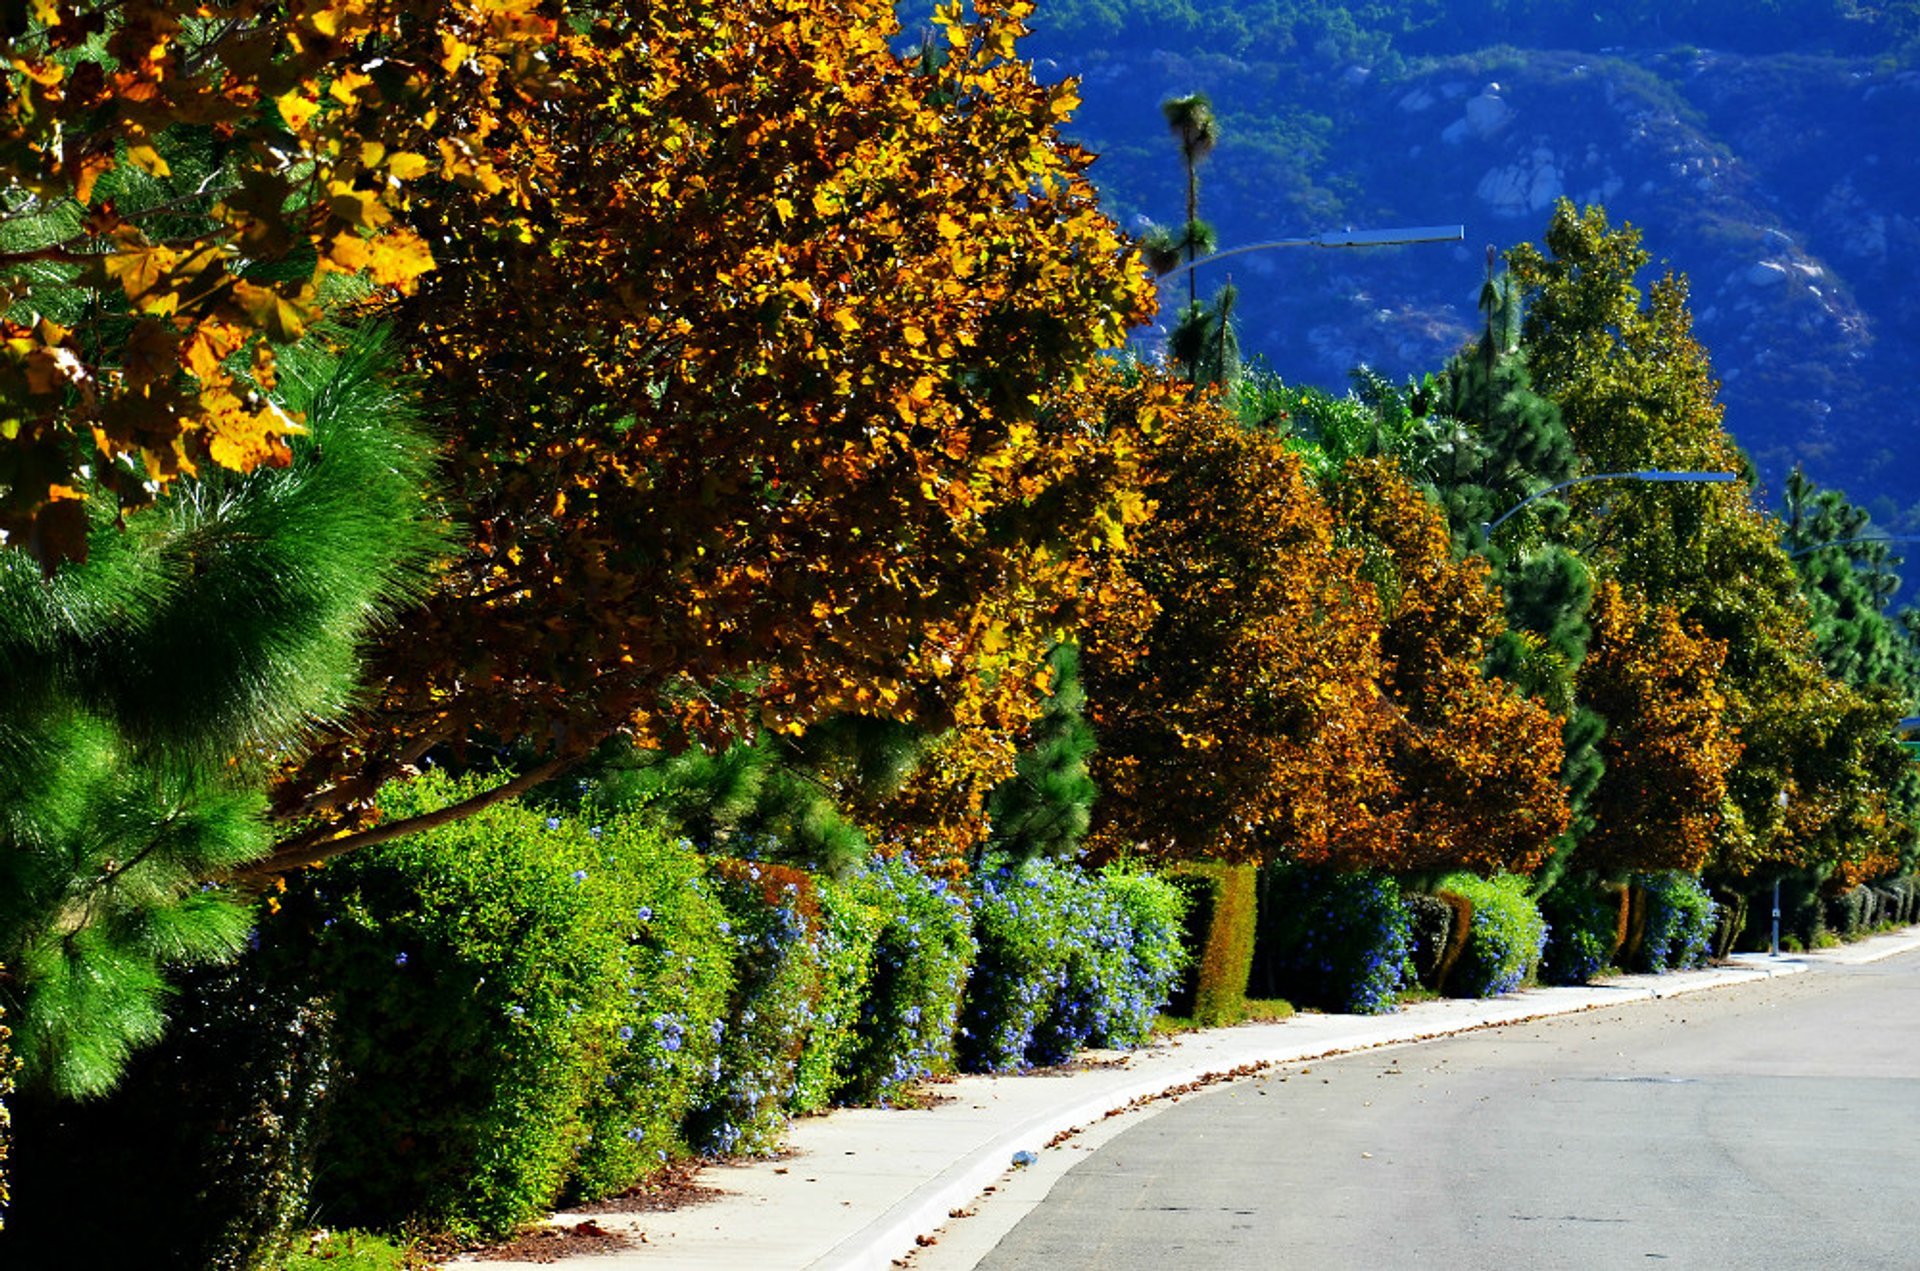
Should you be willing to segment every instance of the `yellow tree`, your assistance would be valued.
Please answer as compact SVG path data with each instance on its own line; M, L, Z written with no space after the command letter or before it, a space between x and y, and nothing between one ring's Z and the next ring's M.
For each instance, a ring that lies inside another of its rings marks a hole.
M361 729L327 740L281 788L281 814L309 820L270 863L279 869L366 842L373 790L437 745L483 735L520 740L536 757L521 783L539 780L619 728L652 745L714 740L852 712L1013 737L1034 709L1046 649L1100 605L1090 553L1110 551L1142 509L1100 417L1073 408L1093 356L1150 313L1152 289L1083 173L1090 158L1057 134L1075 102L1071 86L1040 87L1016 53L1025 2L942 9L924 55L896 56L891 8L875 1L744 0L575 13L541 57L553 92L502 104L497 194L443 181L413 200L407 219L441 261L392 311L449 424L448 467L469 539L431 603L374 654L375 707ZM963 753L1004 767L1007 745Z
M1272 435L1246 431L1207 397L1168 417L1150 460L1143 491L1156 510L1137 533L1127 569L1154 606L1149 627L1119 650L1097 628L1088 634L1084 670L1088 707L1100 742L1092 768L1101 792L1090 842L1097 851L1240 860L1291 853L1315 860L1337 850L1367 852L1391 840L1398 819L1387 811L1394 790L1377 687L1383 675L1376 595L1361 574L1361 555L1340 547L1328 508L1307 479L1300 457Z
M1727 702L1718 684L1726 654L1725 644L1687 631L1671 606L1655 610L1634 601L1616 580L1598 585L1591 615L1594 637L1577 682L1582 698L1612 723L1600 746L1607 767L1591 802L1595 825L1581 846L1580 863L1604 874L1673 869L1696 872L1710 860L1719 834L1728 792L1728 775L1741 753L1727 720Z

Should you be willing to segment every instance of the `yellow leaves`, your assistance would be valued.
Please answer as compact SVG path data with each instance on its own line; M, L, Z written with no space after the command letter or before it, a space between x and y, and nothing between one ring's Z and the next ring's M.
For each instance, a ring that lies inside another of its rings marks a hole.
M418 278L433 269L435 264L430 248L420 236L408 229L397 229L370 242L366 265L374 282L379 285L397 288L404 293L412 290Z
M105 258L101 264L108 278L120 283L128 300L139 303L165 281L169 272L179 259L179 253L167 247L148 244L141 240L132 242Z
M786 224L792 220L795 213L794 207L790 200L780 197L773 200L773 207L782 224Z
M234 284L234 298L257 328L265 332L269 338L282 343L298 340L316 316L316 311L307 297L290 298L273 288L240 281Z
M417 153L402 151L391 155L386 162L386 170L398 180L405 181L416 179L431 168L431 161Z
M369 229L377 229L391 221L392 215L383 202L378 191L364 190L355 187L349 182L336 179L327 183L327 207L332 216L353 226Z
M207 319L198 324L187 339L184 348L184 360L188 370L208 385L225 378L220 365L244 344L246 337L245 331L233 325Z
M126 148L127 159L131 164L150 175L160 179L171 175L171 167L148 140L142 139L129 142Z
M275 107L288 129L297 135L306 133L309 125L319 111L319 103L299 89L292 89L274 99Z

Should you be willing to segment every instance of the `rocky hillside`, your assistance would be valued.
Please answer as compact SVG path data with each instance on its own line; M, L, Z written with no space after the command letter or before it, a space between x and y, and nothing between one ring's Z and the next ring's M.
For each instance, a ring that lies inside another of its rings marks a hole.
M1242 290L1243 344L1291 379L1337 386L1358 362L1398 377L1435 368L1473 332L1486 249L1540 236L1556 197L1604 203L1613 219L1641 227L1649 251L1691 280L1698 330L1722 377L1729 424L1775 493L1791 464L1803 461L1818 482L1840 486L1891 528L1920 533L1920 72L1894 64L1797 54L1739 55L1695 48L1648 51L1492 51L1383 66L1315 59L1308 51L1270 60L1166 49L1094 46L1045 33L1033 43L1044 73L1083 77L1079 138L1102 155L1093 172L1123 220L1177 221L1181 214L1180 168L1157 106L1167 96L1200 90L1211 95L1226 131L1202 174L1202 214L1218 226L1222 247L1337 228L1464 223L1465 244L1339 251L1306 249L1260 253L1220 266Z

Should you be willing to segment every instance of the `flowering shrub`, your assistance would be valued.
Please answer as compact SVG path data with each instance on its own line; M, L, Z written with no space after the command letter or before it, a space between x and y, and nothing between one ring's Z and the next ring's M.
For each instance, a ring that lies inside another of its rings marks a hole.
M688 1140L699 1152L717 1155L762 1154L779 1149L797 1087L797 1066L813 1022L822 986L819 940L806 915L819 913L811 878L800 871L772 864L723 860L711 862L710 871L726 911L735 955L734 991L712 1077L688 1120Z
M1618 885L1604 891L1592 876L1574 875L1562 879L1540 902L1542 915L1549 925L1549 934L1538 973L1542 983L1570 985L1587 984L1609 964L1615 953L1620 924L1620 901Z
M1643 889L1645 908L1644 934L1634 961L1636 970L1658 972L1704 965L1708 957L1719 909L1696 877L1681 871L1637 875L1634 882Z
M875 943L872 983L861 1004L855 1048L839 1098L847 1102L886 1105L897 1099L911 1083L931 1074L952 1070L956 1021L975 950L971 916L963 895L954 887L921 871L908 855L871 861L846 881L856 897L885 915Z
M1091 1044L1118 1047L1145 1045L1159 1013L1177 989L1191 959L1184 942L1185 892L1158 876L1135 872L1116 865L1107 867L1101 874L1101 886L1122 909L1131 933L1130 965L1105 1016L1104 1027L1089 1038Z
M1488 880L1460 872L1443 879L1439 890L1459 895L1472 905L1469 931L1462 954L1447 978L1446 991L1456 997L1488 997L1508 993L1521 985L1537 969L1547 939L1546 923L1527 892L1528 879L1514 875L1498 875Z
M836 1093L848 1084L859 1047L858 1029L863 1002L873 982L878 939L888 918L883 910L863 897L863 890L824 878L816 881L819 909L817 944L821 984L811 1026L798 1062L791 1106L794 1113L818 1112L831 1104Z
M1092 875L1070 864L1038 858L1021 863L1003 863L980 879L975 923L980 952L963 1012L960 1045L963 1065L976 1070L997 1071L1064 1061L1084 1045L1133 1045L1145 1040L1157 1011L1171 993L1184 966L1180 922L1183 898L1171 885L1147 876L1116 871Z
M1363 1015L1395 1010L1399 991L1411 981L1412 925L1396 879L1385 874L1288 865L1269 867L1263 879L1260 955L1278 992L1296 1004Z

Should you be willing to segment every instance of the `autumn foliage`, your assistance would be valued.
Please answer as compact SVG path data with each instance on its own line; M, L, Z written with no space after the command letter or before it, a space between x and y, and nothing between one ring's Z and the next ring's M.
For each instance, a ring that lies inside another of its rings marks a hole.
M0 164L9 198L0 253L0 532L48 566L85 555L83 499L91 479L128 507L144 504L176 478L207 465L239 470L289 461L285 438L302 424L273 403L274 349L368 287L405 293L435 258L406 215L421 183L471 188L489 198L508 227L527 193L495 165L509 104L541 100L558 88L541 56L557 26L529 0L286 3L240 0L211 9L175 0L141 0L116 6L37 0L22 6L25 34L11 33L0 79ZM362 280L360 287L329 286L342 274Z
M1126 452L1109 443L1089 362L1148 312L1150 285L1082 174L1088 158L1056 133L1075 101L1069 85L1043 89L1013 53L1025 5L942 11L925 57L896 56L888 6L759 0L723 6L644 6L603 15L546 54L565 92L508 109L514 142L495 157L512 190L539 191L526 209L444 182L410 214L444 262L394 314L453 429L448 458L470 543L430 604L372 660L378 701L368 729L321 747L282 790L281 807L353 821L378 783L439 743L492 734L563 759L624 728L644 742L708 742L852 712L1011 734L1033 713L1046 650L1097 612L1102 590L1090 561L1142 514Z
M1583 697L1610 722L1600 748L1607 768L1591 802L1596 824L1581 849L1581 864L1615 874L1638 870L1699 870L1713 855L1728 793L1728 774L1742 753L1727 716L1727 703L1717 684L1726 654L1725 645L1688 629L1671 607L1655 608L1635 599L1619 582L1608 580L1598 585L1591 617L1595 636L1578 681Z
M1490 588L1484 557L1454 558L1445 513L1381 460L1354 460L1331 495L1344 533L1363 548L1380 600L1381 697L1391 749L1394 786L1376 797L1376 808L1392 810L1394 835L1370 853L1356 852L1351 839L1323 857L1303 851L1302 860L1334 860L1347 867L1424 871L1447 869L1531 873L1542 864L1569 821L1568 799L1560 778L1563 754L1560 717L1510 684L1487 676L1482 668L1490 643L1504 628L1499 595Z

